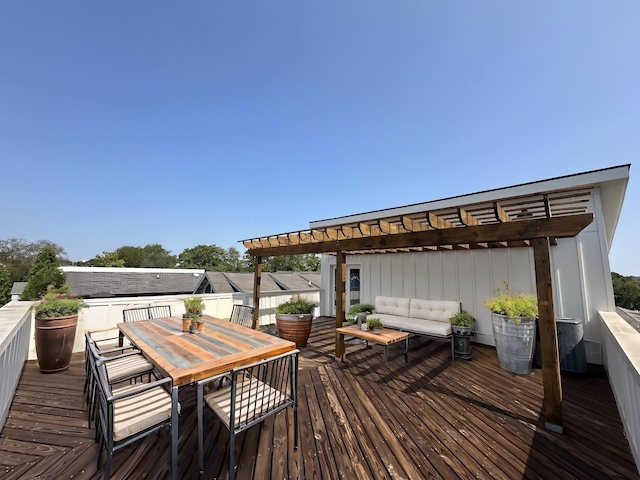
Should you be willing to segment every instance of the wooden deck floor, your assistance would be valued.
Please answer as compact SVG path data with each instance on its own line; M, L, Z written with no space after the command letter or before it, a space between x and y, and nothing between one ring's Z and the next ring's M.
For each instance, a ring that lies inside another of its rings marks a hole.
M563 375L565 435L546 432L541 412L542 386L540 369L527 376L514 376L499 369L494 349L474 345L472 362L450 361L450 344L418 337L410 338L409 364L405 364L400 347L390 349L390 363L382 365L382 348L367 349L361 344L347 345L348 363L334 362L334 319L316 319L309 345L303 348L299 380L300 450L292 451L291 413L280 414L240 435L238 442L238 479L300 478L305 479L461 478L640 479L628 447L609 383L602 375L575 376ZM43 376L33 361L26 365L0 443L0 479L87 479L102 478L96 466L97 448L81 402L84 373L83 357L78 354L68 372ZM111 478L170 479L168 464L169 431L161 431L116 454ZM180 391L182 410L179 423L179 479L197 479L197 440L194 390L188 387ZM205 439L207 470L204 478L227 478L226 453L228 434L208 413L207 422L210 427Z

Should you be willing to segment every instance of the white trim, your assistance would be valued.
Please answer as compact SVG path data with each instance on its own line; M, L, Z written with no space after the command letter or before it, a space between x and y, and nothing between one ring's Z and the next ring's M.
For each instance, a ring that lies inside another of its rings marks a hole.
M198 274L202 275L205 273L205 269L183 269L161 268L144 268L110 267L92 267L70 266L61 266L60 269L65 272L82 273L141 273L153 273L157 274L161 273L184 274Z
M382 217L388 217L408 215L433 210L449 208L464 205L497 201L505 198L538 194L554 191L601 184L605 182L628 179L630 164L615 167L533 182L479 192L422 203L379 210L357 214L309 222L310 229L324 228L341 224L365 222L375 220ZM622 206L622 201L620 201L617 216Z

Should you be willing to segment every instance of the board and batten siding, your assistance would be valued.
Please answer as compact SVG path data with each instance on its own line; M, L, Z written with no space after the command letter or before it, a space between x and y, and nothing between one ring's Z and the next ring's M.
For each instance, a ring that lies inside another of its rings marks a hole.
M508 282L512 292L535 293L535 272L532 248L523 247L385 254L348 255L346 263L350 267L360 267L361 302L374 303L377 295L438 300L452 300L461 302L463 308L476 318L476 342L495 346L492 330L491 315L481 300L494 296L498 287L504 288L504 281ZM595 214L595 220L576 237L557 240L557 245L551 247L551 261L554 278L553 291L556 317L583 318L588 362L601 364L601 334L598 311L615 311L608 255L598 189L594 189L587 210ZM323 315L331 312L334 295L329 275L335 275L335 257L322 255L323 297L321 301Z

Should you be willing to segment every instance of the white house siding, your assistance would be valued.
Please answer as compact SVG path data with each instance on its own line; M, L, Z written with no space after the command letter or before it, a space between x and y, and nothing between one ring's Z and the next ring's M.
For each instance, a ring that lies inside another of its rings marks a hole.
M495 295L498 287L503 288L506 280L509 284L512 292L535 293L536 289L533 248L522 247L390 254L347 255L347 265L361 268L361 302L373 303L377 295L460 301L463 308L476 317L476 342L494 346L490 313L481 301ZM601 335L598 319L598 311L615 311L608 259L608 248L601 215L599 192L595 188L587 211L595 214L595 221L575 238L558 239L557 245L551 247L551 257L556 317L583 318L588 362L601 364ZM332 303L334 299L328 275L335 275L335 257L322 255L322 267L324 296L321 302L323 314L333 312Z

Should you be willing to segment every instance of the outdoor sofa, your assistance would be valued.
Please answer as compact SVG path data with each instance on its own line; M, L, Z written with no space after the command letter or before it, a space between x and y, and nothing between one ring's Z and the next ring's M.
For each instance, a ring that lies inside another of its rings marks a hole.
M461 309L461 302L453 301L429 300L424 299L381 296L376 296L374 316L380 319L385 328L389 328L416 334L451 340L452 361L454 357L454 341L451 326L449 321L450 317Z

